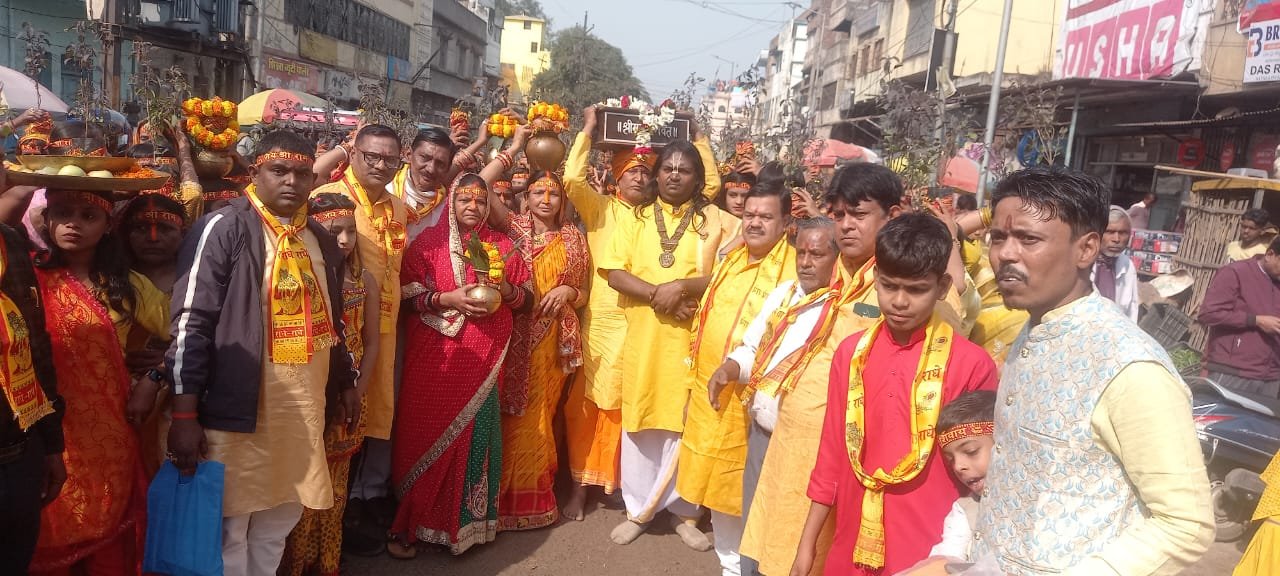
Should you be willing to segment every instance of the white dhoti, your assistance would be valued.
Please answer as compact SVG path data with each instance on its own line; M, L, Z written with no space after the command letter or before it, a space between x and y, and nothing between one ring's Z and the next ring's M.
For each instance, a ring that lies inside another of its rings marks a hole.
M674 488L679 457L680 433L664 430L647 430L636 432L628 432L623 430L621 445L621 490L630 521L642 524L650 523L656 514L664 509L681 518L695 518L699 511L698 507L682 499Z

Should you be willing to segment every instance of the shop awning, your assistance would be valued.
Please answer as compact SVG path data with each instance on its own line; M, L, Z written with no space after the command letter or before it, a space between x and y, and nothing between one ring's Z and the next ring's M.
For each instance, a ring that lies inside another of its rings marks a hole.
M1186 120L1177 120L1114 124L1116 127L1131 128L1183 128L1213 126L1219 126L1249 123L1265 117L1274 117L1280 121L1280 107L1267 109L1245 112L1219 118L1206 118Z
M1164 80L1127 80L1092 78L1065 78L1041 83L1024 85L1026 89L1057 88L1063 89L1058 103L1065 107L1070 107L1078 96L1081 107L1093 105L1147 100L1170 97L1195 95L1200 89L1198 82L1192 81ZM990 82L986 81L960 89L960 93L970 102L985 99L990 93ZM1003 89L1002 94L1007 95L1015 93L1020 89L1017 85Z
M1156 170L1203 179L1192 183L1192 191L1199 192L1221 190L1265 190L1275 192L1280 192L1280 181L1239 175L1228 174L1164 165L1156 165Z

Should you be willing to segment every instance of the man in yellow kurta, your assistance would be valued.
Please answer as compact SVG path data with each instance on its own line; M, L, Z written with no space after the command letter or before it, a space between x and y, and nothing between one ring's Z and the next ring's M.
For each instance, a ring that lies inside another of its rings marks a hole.
M696 527L697 507L681 499L675 489L676 466L687 398L688 352L698 301L708 284L728 222L721 211L700 194L705 189L705 166L696 148L687 141L675 141L663 149L656 160L655 197L636 210L637 217L618 222L608 250L597 258L597 268L607 273L608 283L620 293L619 301L628 324L618 362L622 388L621 487L629 518L615 529L611 536L615 543L628 544L643 533L656 513L666 508L673 513L675 528L687 545L702 550L710 549L710 542Z
M840 253L836 284L840 296L832 303L836 315L828 326L821 322L796 363L759 392L779 398L777 422L769 445L780 448L767 450L741 544L744 574L788 575L804 528L805 516L796 512L806 506L808 477L815 464L827 400L830 365L836 349L844 339L873 325L880 315L874 283L875 237L883 226L901 212L903 189L900 179L886 167L870 164L851 164L836 173L826 195L830 216L836 223ZM961 303L959 292L952 290L937 311L959 332ZM820 574L835 526L829 521L818 541L814 572ZM783 331L788 327L781 323L773 329Z
M354 142L350 166L339 181L319 187L312 194L339 193L349 197L357 207L355 215L359 237L357 243L361 264L380 282L380 351L376 359L366 359L365 365L373 370L367 393L367 434L363 465L353 485L351 507L357 509L366 501L386 498L390 464L390 434L394 412L394 367L400 299L400 265L407 242L407 212L403 200L387 192L387 187L402 166L400 137L393 129L380 125L368 125L360 130Z
M717 551L725 575L737 574L740 562L738 549L743 529L741 514L743 473L747 452L747 417L734 387L724 387L712 398L708 393L710 380L727 354L741 344L743 333L759 312L766 297L781 283L795 278L795 252L784 235L790 220L790 194L778 188L773 190L757 187L748 194L743 212L742 233L745 244L729 253L717 266L700 304L691 351L693 366L689 386L691 394L680 451L676 489L688 502L710 508Z
M606 493L612 493L619 484L619 450L622 427L622 382L617 363L627 329L627 321L619 302L619 295L600 269L590 279L588 304L582 320L583 365L576 373L565 408L566 430L570 471L576 485L563 511L563 517L582 520L587 486L601 486ZM614 230L635 218L634 207L646 201L654 164L654 155L637 155L629 151L615 152L612 163L613 175L617 183L617 196L598 194L588 181L589 157L596 125L595 107L584 110L584 129L578 135L568 156L564 178L566 193L583 222L591 254L598 262L609 250ZM704 197L710 199L717 193L720 183L709 142L704 136L693 142L704 165Z

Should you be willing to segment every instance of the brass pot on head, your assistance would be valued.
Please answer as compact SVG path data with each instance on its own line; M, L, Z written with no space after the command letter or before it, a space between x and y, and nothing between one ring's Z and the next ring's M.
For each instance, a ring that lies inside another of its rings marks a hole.
M525 148L525 155L532 169L539 170L556 171L564 161L567 154L567 147L553 131L539 131L531 137Z
M222 151L212 151L198 146L192 159L194 167L199 177L207 179L216 179L225 177L232 169L234 162L228 152Z

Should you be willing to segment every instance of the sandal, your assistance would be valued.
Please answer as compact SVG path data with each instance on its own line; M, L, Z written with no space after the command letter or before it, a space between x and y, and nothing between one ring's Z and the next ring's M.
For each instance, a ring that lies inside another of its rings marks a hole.
M415 559L418 553L416 546L411 545L407 546L393 539L387 542L386 549L389 556L399 560L410 560Z

